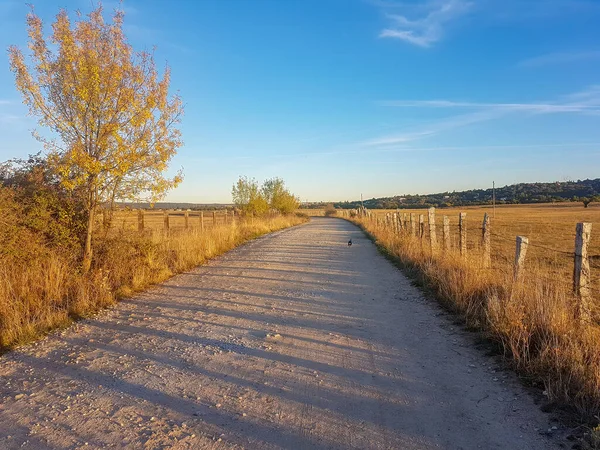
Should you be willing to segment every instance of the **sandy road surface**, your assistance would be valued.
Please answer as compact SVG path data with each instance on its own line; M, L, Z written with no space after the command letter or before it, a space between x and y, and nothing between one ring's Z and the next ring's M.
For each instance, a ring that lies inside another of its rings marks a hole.
M552 426L509 373L497 371L494 361L473 348L469 338L428 301L396 270L354 226L342 220L321 218L309 224L256 240L188 273L179 276L96 317L32 345L0 357L0 449L109 448L251 448L500 449L549 449L556 445L538 432ZM345 245L351 236L355 245Z

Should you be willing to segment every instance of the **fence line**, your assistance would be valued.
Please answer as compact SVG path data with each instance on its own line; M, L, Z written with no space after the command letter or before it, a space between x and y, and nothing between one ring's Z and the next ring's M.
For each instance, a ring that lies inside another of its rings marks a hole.
M589 244L591 237L592 224L584 222L577 223L574 251L570 252L556 249L531 242L527 236L517 235L513 241L492 231L497 223L485 212L481 228L481 270L490 270L492 266L492 258L491 249L492 237L515 245L514 259L512 271L513 280L516 282L521 279L525 270L525 264L528 247L539 248L562 255L573 257L573 270L572 291L576 299L576 318L583 322L591 321L592 297L591 272L588 251ZM383 216L383 221L380 215L366 210L354 215L372 223L378 228L391 231L396 235L403 235L412 239L418 239L421 243L421 251L425 251L424 242L426 229L423 214L419 214L417 226L416 213L388 213ZM439 247L437 241L435 215L435 208L429 208L428 213L428 231L431 256L433 257L440 251L445 252L456 251L452 246L450 217L443 215L443 246ZM467 252L467 225L465 212L459 212L457 225L459 234L458 251L461 257L466 258ZM492 269L504 271L499 266ZM546 277L555 282L556 278Z
M150 210L139 209L135 210L101 210L101 225L106 232L112 229L117 229L121 227L142 233L149 230L158 231L169 232L176 229L183 230L190 230L194 229L204 232L208 226L211 228L219 225L230 224L234 223L242 219L242 216L234 210L232 211L223 210L217 211L211 211L212 215L212 220L207 224L205 217L205 211L187 211L159 210L160 209Z

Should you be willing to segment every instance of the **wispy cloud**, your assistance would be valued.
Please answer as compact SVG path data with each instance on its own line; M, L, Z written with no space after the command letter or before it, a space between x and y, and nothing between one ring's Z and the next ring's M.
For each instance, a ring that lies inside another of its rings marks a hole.
M466 16L476 16L479 24L495 25L499 22L510 22L562 20L566 17L574 17L584 20L600 15L600 2L595 0L436 0L418 1L366 0L375 7L380 9L388 19L389 25L379 33L379 37L397 39L421 47L430 47L445 37L449 28ZM595 57L588 52L546 55L541 57L539 62L536 57L530 62L525 61L524 64L550 64L555 62L570 61Z
M386 11L386 15L391 22L391 26L381 31L378 37L399 39L414 45L425 47L429 47L440 40L444 35L447 24L466 14L471 10L473 3L463 0L436 0L423 5L409 5L402 3L380 3L381 7ZM391 13L392 8L406 10L403 14Z
M394 134L378 137L361 143L368 147L396 146L419 140L424 138L471 125L477 123L497 119L510 114L587 114L600 115L600 85L593 85L582 91L566 95L555 101L550 101L530 103L500 103L442 100L406 100L378 102L383 105L395 107L414 108L460 109L475 110L474 112L459 115L433 122L423 126L419 129L413 129Z
M384 136L368 140L361 144L369 147L392 146L417 141L427 137L460 128L477 123L487 121L502 115L501 111L491 110L483 110L477 112L459 115L427 124L416 130L411 130Z
M572 63L582 61L600 59L600 50L598 51L563 52L561 53L552 53L531 58L521 61L518 65L522 67L538 67L542 66Z
M385 106L426 108L463 108L506 112L557 113L600 113L600 85L593 85L582 91L567 95L556 101L551 101L528 103L499 103L442 100L414 100L384 101L379 103Z

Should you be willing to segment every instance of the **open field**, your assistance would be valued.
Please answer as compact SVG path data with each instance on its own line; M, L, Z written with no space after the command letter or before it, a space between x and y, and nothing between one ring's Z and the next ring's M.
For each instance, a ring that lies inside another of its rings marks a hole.
M490 207L445 209L436 211L438 249L432 251L427 230L427 210L412 210L424 216L425 230L423 238L413 235L409 230L398 232L391 223L381 220L389 211L372 211L372 217L350 219L363 226L386 252L421 283L433 291L441 302L464 317L469 326L483 330L498 343L518 371L543 386L550 400L574 409L593 424L600 413L600 307L598 267L599 241L592 228L590 249L591 261L591 299L584 303L573 291L575 224L584 220L596 225L600 218L600 208L584 208L578 205L499 206L493 220L493 211ZM518 278L514 278L515 235L529 237L530 243L523 270ZM484 213L491 215L491 266L486 268L483 262L481 227ZM468 247L466 256L461 256L456 244L458 211L467 212ZM442 215L450 216L453 246L445 251L442 242ZM590 315L580 313L589 306Z
M530 239L526 257L526 267L535 268L538 276L546 276L553 282L560 278L567 288L571 286L573 274L573 262L576 222L589 222L593 224L589 249L592 286L592 292L600 309L600 205L594 203L585 209L581 203L559 203L555 204L520 205L502 205L496 207L495 216L492 206L450 208L436 209L437 241L441 240L442 228L442 219L445 214L449 217L451 226L451 241L454 248L458 248L458 217L460 212L466 212L468 250L475 253L480 250L483 218L486 213L491 217L492 268L511 272L514 261L516 236L523 236ZM422 213L427 224L427 209L400 209L399 213L415 213L418 221L418 215ZM381 216L397 210L373 210L375 214ZM426 225L424 238L428 241L429 231Z
M164 215L169 214L169 225L170 229L177 230L185 229L186 217L186 213L188 216L188 225L189 229L198 229L203 226L206 230L213 227L229 223L233 220L234 216L232 211L220 210L193 211L175 210L158 210L151 209L147 210L143 210L145 229L156 230L164 230ZM113 219L112 228L120 230L138 230L138 216L139 210L131 209L123 209L115 212Z

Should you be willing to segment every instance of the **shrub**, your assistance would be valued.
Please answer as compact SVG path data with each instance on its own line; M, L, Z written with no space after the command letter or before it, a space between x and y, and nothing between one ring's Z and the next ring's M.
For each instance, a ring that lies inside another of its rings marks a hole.
M337 211L333 204L331 203L330 203L326 205L325 210L325 216L330 217L336 216L337 215Z

